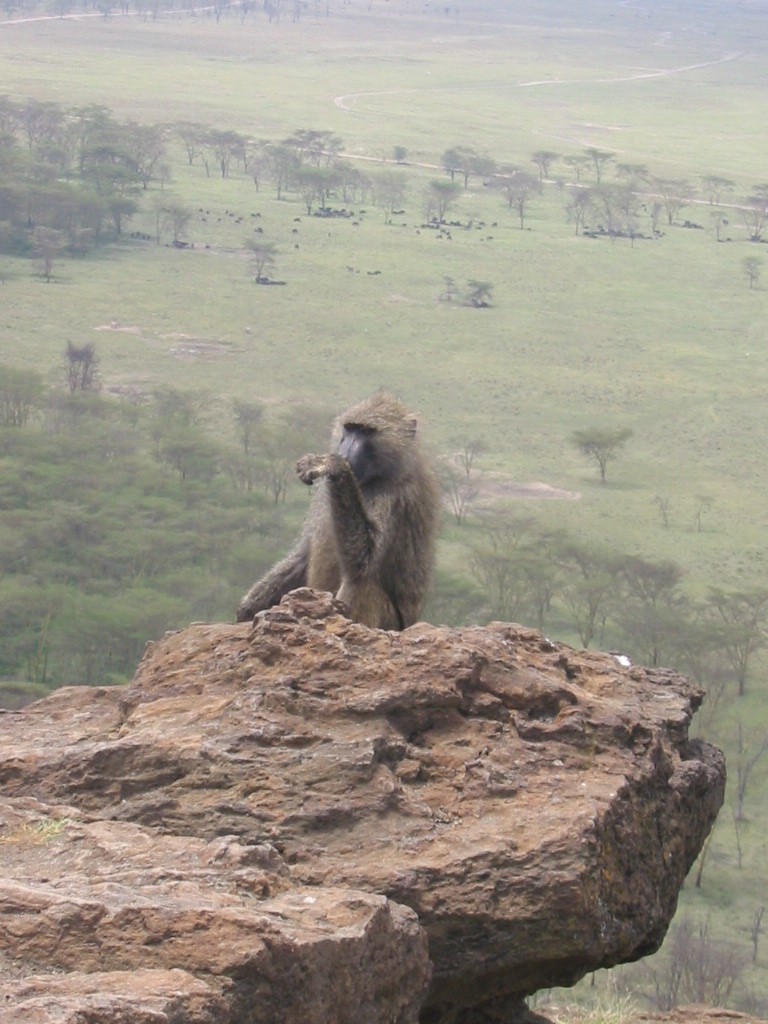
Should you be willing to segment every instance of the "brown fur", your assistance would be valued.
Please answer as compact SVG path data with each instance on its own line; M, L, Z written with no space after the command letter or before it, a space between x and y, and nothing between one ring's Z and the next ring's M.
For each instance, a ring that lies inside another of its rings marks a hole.
M278 603L284 594L301 585L332 592L349 606L353 620L378 628L401 630L419 619L431 578L440 500L435 475L416 438L416 421L392 395L378 394L346 411L335 423L329 455L305 455L296 466L299 477L307 484L320 481L299 540L291 552L250 589L238 607L238 622L250 619L260 610ZM349 448L350 438L361 443L356 454ZM340 452L340 447L350 454L356 470Z

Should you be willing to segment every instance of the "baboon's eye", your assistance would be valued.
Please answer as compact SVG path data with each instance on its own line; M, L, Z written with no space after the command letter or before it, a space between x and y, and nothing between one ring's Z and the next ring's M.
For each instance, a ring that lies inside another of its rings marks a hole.
M370 435L376 432L374 427L366 424L349 423L345 423L344 428L346 431L358 433L364 435Z

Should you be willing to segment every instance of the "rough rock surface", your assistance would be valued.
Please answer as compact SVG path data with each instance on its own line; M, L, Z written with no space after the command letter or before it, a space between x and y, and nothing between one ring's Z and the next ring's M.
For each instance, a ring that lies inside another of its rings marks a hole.
M762 1024L759 1019L732 1010L694 1005L690 1006L679 1007L667 1013L653 1014L641 1014L631 1020L630 1024Z
M722 803L725 764L718 750L688 739L688 726L702 694L674 672L621 666L613 657L554 644L537 632L508 624L451 629L420 624L400 634L372 630L346 620L331 597L302 590L257 618L256 625L195 625L150 646L129 688L59 690L43 702L0 716L0 947L12 959L0 1000L19 1009L12 1021L209 1024L415 1022L442 1022L512 1019L524 996L542 987L570 984L589 971L642 956L658 948L676 906L677 893ZM76 1003L98 1010L77 1018ZM38 976L56 969L53 988ZM137 1000L139 972L148 1000Z
M763 1020L732 1010L695 1005L678 1007L668 1012L631 1014L622 1018L626 1024L767 1024ZM567 1010L548 1009L545 1016L531 1013L531 1020L525 1024L582 1024L585 1016L577 1011L570 1014ZM614 1019L607 1015L605 1019Z

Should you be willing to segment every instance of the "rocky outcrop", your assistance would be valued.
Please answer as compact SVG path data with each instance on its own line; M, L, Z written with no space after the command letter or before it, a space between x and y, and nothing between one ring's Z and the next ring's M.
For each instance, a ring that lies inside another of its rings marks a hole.
M347 620L330 596L302 590L257 618L256 625L195 625L150 646L129 688L65 689L22 711L0 715L0 947L11 960L0 997L18 1008L18 1021L73 1021L75 1016L33 1016L43 1004L109 1006L84 1018L92 1022L146 1021L300 1024L509 1020L533 990L572 983L587 972L642 956L658 948L674 911L679 888L716 816L723 797L724 764L717 749L688 740L688 726L702 694L682 677L668 671L623 667L609 655L575 651L509 623L456 629L419 624L399 634L372 630ZM39 973L58 971L48 988Z

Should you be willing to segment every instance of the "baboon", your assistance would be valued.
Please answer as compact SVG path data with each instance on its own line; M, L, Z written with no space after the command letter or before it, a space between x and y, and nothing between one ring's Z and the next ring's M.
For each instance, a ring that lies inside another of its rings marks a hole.
M346 411L335 421L329 455L305 454L297 464L297 475L307 486L320 481L299 538L292 551L261 578L242 599L237 614L238 621L251 620L256 612L276 604L290 590L304 586L331 592L348 605L353 620L375 628L402 630L419 619L432 573L435 534L439 516L440 496L434 472L416 438L416 420L395 397L381 392Z

